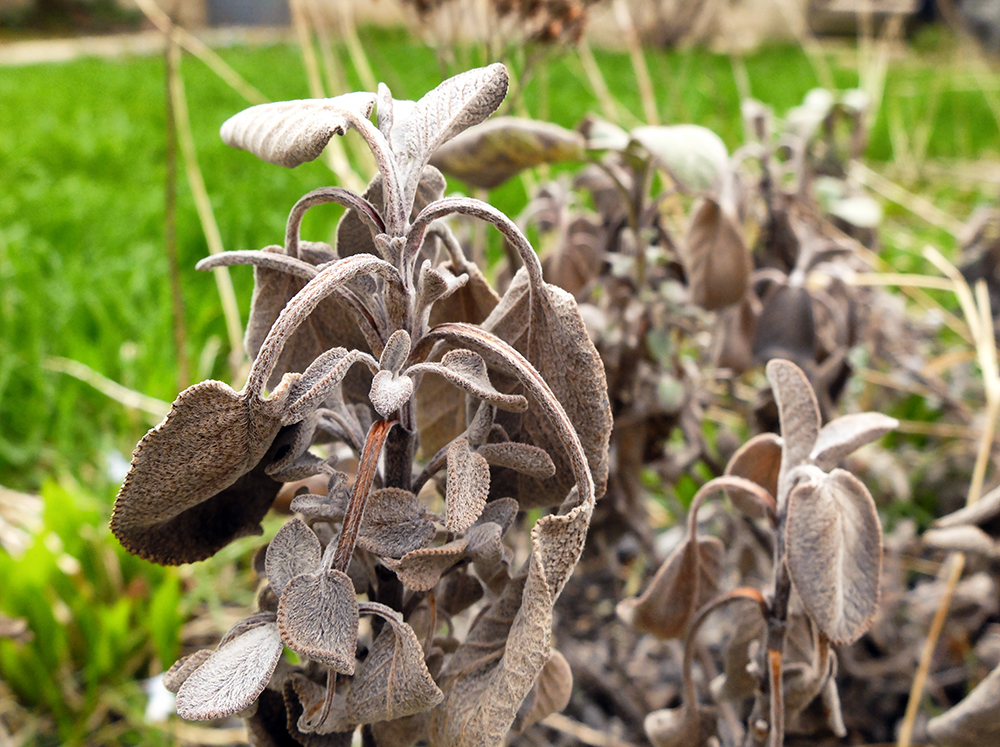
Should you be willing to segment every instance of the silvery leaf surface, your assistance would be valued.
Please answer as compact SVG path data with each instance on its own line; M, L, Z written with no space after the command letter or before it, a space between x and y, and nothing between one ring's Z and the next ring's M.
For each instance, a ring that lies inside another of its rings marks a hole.
M874 501L864 484L848 471L836 469L816 482L801 484L790 493L786 526L786 540L789 574L808 614L833 643L840 645L852 644L868 629L878 607L882 558L882 532Z
M464 130L483 121L496 110L506 95L509 77L506 67L499 62L488 66L468 71L448 79L418 100L405 120L400 121L398 107L394 112L394 122L390 140L400 169L400 178L404 194L404 204L409 204L416 187L416 182L424 166L438 147ZM401 127L401 142L397 140L396 129Z
M262 692L273 672L283 649L282 641L275 623L255 627L220 647L186 679L177 694L177 713L187 720L206 720L233 714L250 706Z
M345 134L354 119L368 119L375 104L376 94L360 92L347 94L329 99L308 99L262 104L247 109L233 116L222 125L220 134L225 144L251 152L266 162L291 168L316 159L333 136Z

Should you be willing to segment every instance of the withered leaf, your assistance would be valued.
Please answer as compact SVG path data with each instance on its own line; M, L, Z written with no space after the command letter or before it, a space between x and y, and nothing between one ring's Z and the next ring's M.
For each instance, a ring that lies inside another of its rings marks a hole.
M438 596L438 605L440 609L450 616L458 615L483 597L483 587L479 580L463 570L459 570L446 576L443 588Z
M671 553L657 572L646 591L639 597L624 600L617 605L617 613L621 619L638 631L651 633L662 639L679 638L683 636L698 609L717 595L725 547L721 541L713 537L687 539Z
M530 691L551 653L552 608L580 556L593 504L590 499L563 515L550 515L539 520L532 531L532 552L525 576L510 581L497 601L477 622L453 656L439 680L446 697L430 715L429 732L432 743L439 747L494 747L502 744L522 702Z
M985 494L977 501L934 521L932 527L947 527L965 524L974 524L981 525L993 519L1000 514L1000 486Z
M928 733L937 743L954 747L981 747L995 741L1000 725L1000 667L996 667L960 703L944 713L931 719L927 725Z
M546 281L566 290L578 299L588 290L599 275L603 261L603 226L585 215L572 220L558 238L556 243L544 255L542 264Z
M266 162L291 168L315 159L319 156L333 135L342 135L359 119L367 120L374 107L376 95L364 92L354 92L328 99L310 99L262 104L251 107L228 119L220 128L220 135L227 145L249 151Z
M434 588L443 574L465 557L469 541L463 538L435 547L427 547L409 552L398 560L384 557L381 559L383 564L395 572L400 580L407 588L417 591L426 591Z
M235 538L259 532L259 525L281 486L265 474L267 454L281 427L280 421L265 412L261 398L248 390L238 393L219 381L204 381L187 389L177 397L164 421L146 434L136 447L129 472L119 492L111 521L111 530L129 552L161 564L174 565L206 559Z
M771 290L764 299L752 347L754 356L758 361L765 362L775 358L790 358L808 362L815 358L816 330L812 298L806 288L800 286L780 285Z
M340 674L353 674L359 617L353 581L344 573L334 569L312 574L299 575L289 581L279 599L278 626L284 644L303 656L323 662Z
M411 492L396 488L384 488L372 492L369 497L357 542L358 546L383 558L399 558L430 543L435 538L436 530L423 505Z
M899 420L876 412L867 412L841 416L831 421L820 430L817 440L808 459L821 469L828 470L834 467L845 457L862 446L878 439L899 426Z
M528 727L543 720L551 714L562 711L569 703L573 687L573 677L569 663L559 651L553 650L531 692L522 705L512 727L515 732L522 732Z
M549 454L534 445L514 442L504 442L502 443L486 443L477 448L477 452L482 455L490 466L497 467L506 467L541 480L555 475L555 466Z
M505 116L494 118L470 128L438 149L431 158L431 163L447 174L483 189L492 189L524 170L547 163L582 159L585 140L580 134L551 123L515 117Z
M386 607L370 603L363 606L363 611L379 614L387 623L373 643L368 655L358 668L346 704L349 717L359 723L368 723L397 719L424 711L438 704L444 695L434 682L424 662L424 652L412 629L398 614Z
M761 433L750 439L734 453L726 467L725 474L745 478L763 487L774 499L777 495L777 487L782 455L782 439L774 433ZM760 506L742 491L726 488L725 492L734 505L741 511L749 516L760 517L765 513Z
M295 576L316 571L322 558L322 547L314 532L299 517L292 517L277 533L268 545L265 561L265 571L269 582L275 594L280 596L288 582Z
M501 527L501 536L507 531L513 522L519 510L519 505L517 501L508 497L492 500L486 506L481 513L479 518L476 524L495 523Z
M997 546L991 537L979 527L971 525L960 525L956 526L931 528L926 531L921 536L922 543L927 547L950 551L959 551L969 554L978 554L990 558L997 554Z
M475 523L485 506L489 492L490 480L489 464L483 456L470 448L468 440L463 437L454 441L447 451L447 463L446 517L445 528L452 532L463 532Z
M794 585L810 617L832 642L842 646L854 642L867 630L877 609L882 556L881 528L873 499L864 484L850 473L840 469L835 469L817 481L799 485L789 495L786 528L788 567Z
M255 627L215 650L207 660L190 674L178 690L176 705L178 714L189 720L206 720L233 714L250 706L262 692L273 672L283 649L282 640L276 625L268 624Z
M693 301L706 310L717 310L738 302L742 299L746 291L753 266L750 254L744 242L741 229L735 219L712 198L704 198L694 210L686 237L683 260Z
M608 447L611 429L611 415L603 364L590 339L574 298L566 291L543 282L538 290L530 289L528 272L523 267L515 276L504 297L482 326L507 342L526 357L540 373L566 411L582 443L593 477L596 495L601 496L606 488L608 472ZM522 475L519 500L523 509L559 505L574 483L564 448L547 419L533 407L521 417L521 439L547 451L556 466L556 474L544 482Z
M286 727L296 743L311 747L350 747L357 724L352 722L347 718L345 697L339 690L335 693L325 717L321 720L323 704L326 697L326 689L297 671L284 681L284 698L287 715Z

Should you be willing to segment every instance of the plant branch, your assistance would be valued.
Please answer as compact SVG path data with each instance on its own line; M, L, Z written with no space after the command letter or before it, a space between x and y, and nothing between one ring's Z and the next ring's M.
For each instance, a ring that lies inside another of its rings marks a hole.
M333 568L346 573L352 556L371 488L377 469L379 458L389 430L395 425L395 421L383 420L375 422L369 431L359 462L357 475L348 507L343 520L341 533L333 559Z

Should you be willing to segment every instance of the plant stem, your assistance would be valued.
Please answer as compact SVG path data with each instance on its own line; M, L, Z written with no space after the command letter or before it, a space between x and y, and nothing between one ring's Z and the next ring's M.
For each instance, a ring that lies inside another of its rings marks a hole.
M959 552L952 555L952 566L941 601L933 619L927 637L922 648L917 672L914 678L899 735L897 747L910 747L915 722L938 640L949 611L952 598L965 565L965 555Z
M357 475L348 507L344 517L341 533L333 560L333 568L346 573L351 560L377 468L380 455L388 433L396 421L382 420L373 424L368 433L363 451L360 458Z

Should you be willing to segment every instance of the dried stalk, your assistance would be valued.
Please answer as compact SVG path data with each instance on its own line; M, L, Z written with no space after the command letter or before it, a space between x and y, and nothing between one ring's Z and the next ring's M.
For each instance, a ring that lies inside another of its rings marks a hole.
M183 390L191 383L183 298L176 232L177 162L177 141L176 120L170 78L179 67L180 48L173 35L167 35L164 54L166 75L165 98L165 173L164 196L164 241L167 258L173 317L175 352L177 363L178 390Z
M986 421L980 439L975 466L967 497L966 506L972 505L980 498L1000 412L1000 371L998 367L996 343L988 293L983 281L976 285L975 296L956 267L935 249L927 247L923 255L953 282L953 287L974 338L977 357L983 378L986 397ZM938 641L965 564L965 554L954 552L952 566L940 604L936 612L923 647L917 672L910 693L897 747L910 747L914 725Z
M145 15L160 31L173 39L182 47L204 63L233 89L252 104L266 103L268 99L244 79L202 41L181 27L175 25L169 16L152 0L136 0L136 4Z
M641 96L646 123L652 125L659 124L657 107L654 90L638 33L629 9L626 0L614 0L614 11L616 20L624 35L629 54Z
M150 422L154 424L160 421L170 411L170 403L131 390L104 376L81 362L59 357L49 357L42 363L44 368L69 375L91 386L126 407L139 410L150 416Z
M294 28L302 55L310 92L312 98L327 98L324 88L319 66L312 40L312 35L303 0L290 0L289 5ZM366 183L353 171L347 158L343 142L340 138L332 138L322 153L324 161L341 183L356 192L364 192ZM372 87L368 90L376 90Z
M171 69L168 75L171 99L176 117L177 128L186 174L210 254L221 254L224 250L221 236L198 162L180 67L179 55L176 60L171 60ZM235 374L243 367L246 354L243 343L243 330L234 288L227 269L220 267L213 270L222 305L230 347L230 366Z

